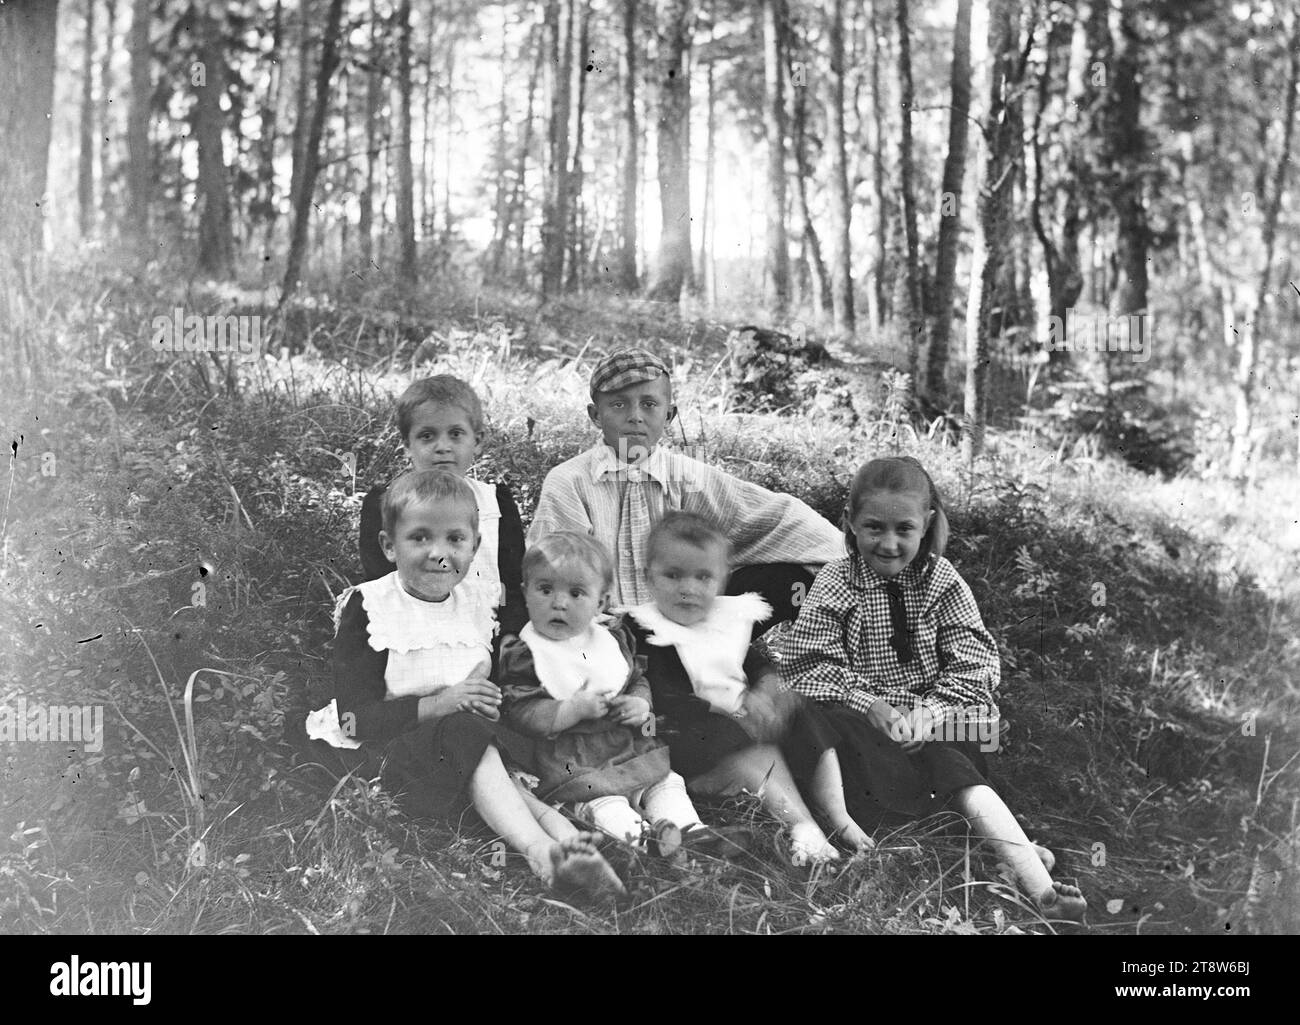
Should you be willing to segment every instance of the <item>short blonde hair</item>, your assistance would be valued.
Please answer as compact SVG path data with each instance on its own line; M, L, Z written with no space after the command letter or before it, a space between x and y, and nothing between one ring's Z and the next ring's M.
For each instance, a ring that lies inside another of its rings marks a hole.
M402 513L411 506L428 503L453 503L467 506L470 513L470 522L477 537L479 520L477 500L472 489L464 479L446 470L424 470L405 473L390 486L383 496L382 511L383 530L391 539Z
M522 560L521 571L522 580L526 584L533 573L547 566L557 569L565 565L575 564L594 571L600 579L604 591L609 591L613 588L614 574L612 560L607 548L590 535L571 531L558 531L546 535L529 547Z

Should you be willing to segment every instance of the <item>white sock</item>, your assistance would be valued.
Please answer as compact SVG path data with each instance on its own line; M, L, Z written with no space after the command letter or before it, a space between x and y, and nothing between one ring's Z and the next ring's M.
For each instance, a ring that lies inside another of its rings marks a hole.
M644 790L640 797L640 805L649 821L654 822L660 819L667 819L683 830L700 825L701 821L688 795L683 777L671 771L665 778Z
M644 821L641 815L633 809L627 798L619 796L605 796L578 804L575 809L577 816L581 819L590 823L598 829L618 839L636 843L641 837Z

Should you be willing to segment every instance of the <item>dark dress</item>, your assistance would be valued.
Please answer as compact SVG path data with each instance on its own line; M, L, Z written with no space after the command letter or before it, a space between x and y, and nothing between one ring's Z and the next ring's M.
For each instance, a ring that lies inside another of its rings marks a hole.
M549 694L538 679L534 657L526 642L513 635L502 640L498 681L503 693L503 719L516 731L534 739L532 769L541 779L537 797L550 802L582 802L605 796L625 796L664 779L670 771L668 747L652 734L605 719L583 721L555 735L551 727L560 702ZM642 659L635 656L630 634L622 623L609 627L627 663L627 676L620 694L651 700L650 689L644 675Z
M689 780L709 771L725 758L758 743L736 718L713 711L709 703L697 696L675 647L649 644L646 630L629 617L637 650L645 653L646 669L658 722L658 734L669 746L673 768ZM809 785L824 751L836 746L837 736L817 706L790 692L788 699L789 723L785 735L777 739L797 783L802 787ZM752 647L742 666L747 680L753 680L772 664Z
M987 761L977 742L936 740L927 742L913 754L903 751L899 744L874 727L866 717L841 705L818 705L837 738L836 748L844 781L846 807L851 817L868 832L880 824L893 824L945 810L954 791L974 785L989 785Z
M361 742L361 770L369 776L378 775L408 815L455 821L470 808L469 783L489 744L495 744L506 759L528 766L531 756L531 741L503 725L470 712L457 712L435 721L418 721L418 697L408 696L385 700L388 651L376 651L369 645L368 618L360 592L354 592L344 607L336 634L334 654L335 687L340 721L350 715L355 739Z
M528 620L522 589L521 567L525 546L521 517L512 493L505 483L497 483L496 498L501 513L498 538L498 572L505 591L505 604L496 611L501 628L498 637L511 633L516 634ZM379 541L379 534L382 529L382 504L387 485L378 485L363 498L360 520L359 549L364 581L377 579L390 573L394 567L384 554Z

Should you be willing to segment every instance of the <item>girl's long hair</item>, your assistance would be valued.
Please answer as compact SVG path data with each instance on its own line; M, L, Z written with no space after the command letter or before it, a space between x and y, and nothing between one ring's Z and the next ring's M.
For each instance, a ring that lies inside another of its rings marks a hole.
M913 561L918 564L923 577L932 571L934 562L944 554L949 535L949 523L940 495L931 477L918 460L910 456L892 456L870 460L858 470L851 485L842 523L846 549L852 555L860 555L850 522L860 509L864 495L874 491L914 494L924 496L933 515Z

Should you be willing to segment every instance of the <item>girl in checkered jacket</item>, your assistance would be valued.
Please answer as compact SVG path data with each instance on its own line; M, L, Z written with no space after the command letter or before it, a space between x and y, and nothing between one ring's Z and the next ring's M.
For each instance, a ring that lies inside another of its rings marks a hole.
M921 464L909 456L868 461L855 476L842 522L848 556L825 565L807 596L781 650L783 684L820 703L837 734L849 813L860 825L877 824L892 816L919 817L950 807L963 814L976 834L988 840L1045 916L1081 921L1087 906L1079 888L1052 881L1053 854L1028 839L1012 813L987 781L984 752L997 749L998 713L993 694L1001 678L997 646L984 625L969 588L943 554L949 527L937 489Z

